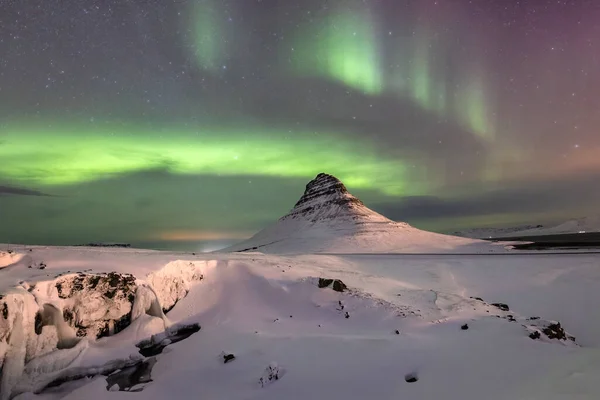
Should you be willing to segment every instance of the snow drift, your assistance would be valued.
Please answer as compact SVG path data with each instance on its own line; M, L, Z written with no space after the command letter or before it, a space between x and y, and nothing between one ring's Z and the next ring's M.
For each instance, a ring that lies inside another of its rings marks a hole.
M73 400L136 397L117 391L138 392L147 400L205 397L237 400L253 398L303 400L308 398L349 399L443 398L448 399L523 399L596 398L600 355L597 351L600 326L594 317L599 296L596 284L600 273L593 255L549 256L379 255L268 255L249 252L199 255L125 249L23 247L29 259L0 271L0 346L4 359L0 392L3 400L12 397L18 400ZM121 330L115 322L130 314L130 323ZM64 309L69 309L74 316L64 319Z
M249 239L220 251L227 252L255 251L267 253L372 253L391 252L414 253L457 252L475 253L501 251L503 247L495 246L483 241L444 235L417 229L404 222L394 222L366 207L360 200L349 193L343 183L333 176L322 173L307 184L304 194L289 213L281 218L274 224L259 232Z

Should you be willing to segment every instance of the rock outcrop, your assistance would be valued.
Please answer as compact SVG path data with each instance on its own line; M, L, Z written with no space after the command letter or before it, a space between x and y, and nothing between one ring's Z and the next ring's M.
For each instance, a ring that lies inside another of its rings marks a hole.
M76 329L77 336L98 338L111 335L120 332L131 323L131 314L137 288L136 279L131 275L112 272L108 274L87 274L81 273L74 275L64 276L58 279L55 285L59 298L64 300L63 305L63 314L64 320Z
M0 296L0 400L6 400L28 388L22 385L29 375L46 374L45 370L50 367L44 364L52 352L60 352L64 360L71 360L84 349L89 341L116 334L128 327L135 320L145 314L163 319L165 330L171 335L167 338L169 343L181 340L200 330L199 326L190 326L173 330L167 329L170 324L163 311L168 311L187 294L192 284L202 279L202 269L210 264L204 261L195 263L175 261L141 281L132 275L114 272L108 273L94 273L82 272L60 276L48 281L40 281L30 285L25 282L10 292ZM166 343L152 343L152 351Z
M344 184L334 176L320 172L317 177L308 183L304 193L289 213L280 219L282 221L289 219L296 219L300 218L312 222L327 220L338 218L346 218L357 219L362 216L366 217L376 215L383 219L387 220L386 218L375 213L367 208L360 200L349 193Z

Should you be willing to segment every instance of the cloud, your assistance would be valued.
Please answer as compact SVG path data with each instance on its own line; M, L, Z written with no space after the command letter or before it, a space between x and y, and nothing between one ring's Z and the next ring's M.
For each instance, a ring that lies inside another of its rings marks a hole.
M51 196L51 195L38 191L17 187L4 185L0 185L0 196L6 195L10 195L33 196Z
M600 188L597 184L597 176L593 174L583 174L568 179L525 182L517 183L506 187L454 198L446 198L434 196L415 196L405 197L396 201L392 200L373 205L374 209L392 219L409 221L414 220L430 220L442 218L461 218L500 214L517 214L527 216L545 214L554 216L575 210L583 215L572 215L572 217L580 217L593 212L600 199Z

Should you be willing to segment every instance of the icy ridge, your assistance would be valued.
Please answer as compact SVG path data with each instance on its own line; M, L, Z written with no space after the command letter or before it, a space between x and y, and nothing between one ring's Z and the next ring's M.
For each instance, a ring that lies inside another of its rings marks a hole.
M83 342L114 334L130 326L132 322L147 314L162 319L164 330L171 325L165 313L187 294L193 283L202 280L206 269L212 267L217 263L203 261L197 262L173 261L143 279L137 279L132 275L113 272L108 274L82 273L60 275L49 281L36 282L30 286L26 281L6 295L0 295L0 400L8 400L18 392L40 387L41 383L54 379L55 372L69 367L87 347Z

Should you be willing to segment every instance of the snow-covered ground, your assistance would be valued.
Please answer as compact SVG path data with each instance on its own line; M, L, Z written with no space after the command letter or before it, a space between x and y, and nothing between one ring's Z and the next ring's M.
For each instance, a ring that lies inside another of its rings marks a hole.
M254 253L204 254L198 255L128 249L26 247L14 249L20 256L0 270L0 292L8 310L0 316L0 350L4 362L0 393L5 399L20 392L17 399L185 399L192 398L245 399L545 399L592 399L600 397L600 315L597 308L600 303L600 257L593 255L284 255ZM58 323L51 318L54 309L84 310L88 319L99 318L113 306L124 307L129 303L120 295L136 288L131 323L119 332L94 340L91 336L56 350ZM151 376L151 382L135 385L138 394L119 391L119 381L128 366L142 363L152 369L136 375ZM542 330L556 319L576 341L549 339ZM146 357L134 345L155 334L153 341L163 352ZM202 330L176 343L175 327L198 323ZM348 288L340 293L318 278L340 279ZM96 373L122 367L121 371L107 377ZM68 381L60 386L43 389L49 382ZM113 284L118 290L107 296L101 293ZM503 311L490 303L506 303L510 311ZM171 309L164 317L156 302ZM114 272L118 275L104 275L96 281L93 274ZM20 371L17 361L21 358L29 361ZM135 275L135 288L128 278L126 274ZM33 328L44 324L38 337ZM225 364L226 354L236 357ZM21 313L13 313L13 307L21 307ZM529 337L541 331L539 340ZM80 301L85 293L91 301ZM39 307L50 312L38 314Z
M12 252L14 251L4 251L0 250L0 268L3 268L7 266L15 263L19 261L23 256L23 254Z

